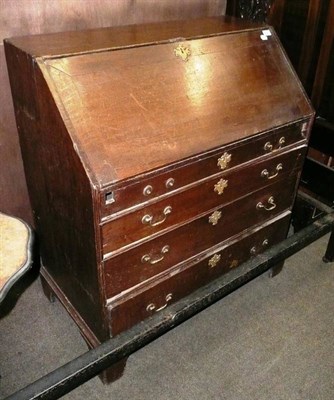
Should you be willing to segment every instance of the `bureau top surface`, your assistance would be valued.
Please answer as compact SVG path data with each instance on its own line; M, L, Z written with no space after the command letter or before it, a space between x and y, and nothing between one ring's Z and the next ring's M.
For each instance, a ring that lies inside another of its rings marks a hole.
M227 32L252 29L262 25L256 23L227 16L218 16L184 20L168 21L156 23L149 23L137 25L118 26L84 30L31 35L5 39L34 57L70 54L107 49L133 46L164 41L179 37L186 38L191 38L201 36L207 36Z
M267 29L258 28L211 35L207 37L166 41L143 46L127 47L56 57L44 57L37 59L74 144L92 180L102 187L196 155L208 150L287 124L312 114L312 109L282 50L274 32ZM176 55L175 50L180 44L188 55L187 61Z

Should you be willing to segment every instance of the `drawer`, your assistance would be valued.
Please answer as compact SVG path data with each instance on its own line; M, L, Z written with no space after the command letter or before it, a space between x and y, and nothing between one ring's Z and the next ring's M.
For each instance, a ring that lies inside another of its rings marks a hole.
M286 236L289 225L290 217L290 213L285 213L283 217L270 221L266 224L253 230L246 235L239 236L234 242L228 244L224 244L213 252L207 254L201 261L196 264L189 264L180 273L166 275L158 283L156 282L150 287L146 287L140 292L127 298L119 300L110 305L109 309L111 317L112 330L112 334L115 335L127 329L156 312L166 307L170 304L189 294L195 290L234 268L249 259L253 254L257 254L263 251L270 246L283 240Z
M143 244L109 259L104 262L106 298L114 296L140 283L195 255L205 251L209 248L253 226L268 220L288 209L292 205L295 182L295 178L286 182L279 182L247 196L204 216ZM262 203L263 207L257 205Z
M160 170L150 173L146 173L145 176L138 176L131 181L123 182L103 190L101 200L101 216L102 220L109 216L126 209L144 204L160 196L167 196L171 193L185 186L219 173L256 158L275 153L297 142L304 141L307 133L307 121L301 121L291 125L280 128L270 133L257 135L251 138L229 146L225 146L210 152L192 158L173 166L169 166L168 171Z
M243 168L235 168L189 189L151 205L106 223L102 227L103 253L107 254L120 248L134 243L146 237L150 237L158 232L185 222L214 208L228 203L246 195L279 179L283 179L291 175L291 171L301 168L307 148L303 146L299 148L247 166Z

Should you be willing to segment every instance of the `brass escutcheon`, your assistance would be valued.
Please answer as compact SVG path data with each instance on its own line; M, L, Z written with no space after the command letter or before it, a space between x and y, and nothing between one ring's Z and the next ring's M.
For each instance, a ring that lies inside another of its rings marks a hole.
M231 160L231 154L230 154L226 152L218 159L217 163L217 167L218 165L221 169L222 170L226 169L228 165Z
M231 269L235 268L239 265L238 260L235 259L230 263L229 268Z
M214 226L215 224L216 226L218 222L221 217L222 214L221 211L214 211L209 217L209 223L210 223Z
M181 44L179 44L174 50L174 52L175 56L180 58L184 61L187 62L191 54L191 52L190 48L185 46Z
M220 254L216 254L210 258L208 262L208 264L210 268L214 268L217 265L221 258L221 255Z
M219 195L223 194L223 193L225 189L228 185L228 180L224 180L222 177L214 186L214 191Z

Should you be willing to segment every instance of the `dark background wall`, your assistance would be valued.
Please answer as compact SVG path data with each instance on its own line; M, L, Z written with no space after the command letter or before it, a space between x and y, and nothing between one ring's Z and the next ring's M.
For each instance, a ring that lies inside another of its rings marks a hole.
M32 223L32 217L24 174L16 127L2 40L8 37L31 34L48 33L69 30L76 30L138 23L222 15L225 14L226 0L69 0L0 0L0 141L0 211L20 217L27 221Z

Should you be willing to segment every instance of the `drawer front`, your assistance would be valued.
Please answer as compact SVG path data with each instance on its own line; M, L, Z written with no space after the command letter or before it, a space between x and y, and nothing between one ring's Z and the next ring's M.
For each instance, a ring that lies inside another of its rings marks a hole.
M164 276L165 279L141 292L136 295L132 295L129 299L110 306L110 310L112 327L112 334L115 335L127 329L156 312L164 308L214 279L236 267L250 258L252 255L260 253L270 246L283 240L286 236L290 219L290 214L288 213L281 218L276 220L257 230L254 230L246 236L241 236L234 242L228 245L224 245L213 253L209 254L198 263L187 266L184 270L174 275Z
M238 144L224 147L201 156L195 157L187 162L187 164L172 168L165 172L152 173L147 177L142 177L138 180L132 183L123 183L110 188L105 189L102 193L101 204L101 218L103 219L122 210L148 202L162 195L166 195L185 186L193 183L222 171L226 171L231 168L256 158L270 154L274 154L288 146L301 141L305 142L305 138L307 131L307 122L299 122L289 126L275 130L270 134L262 134Z
M102 226L103 248L103 253L107 254L141 239L155 234L160 231L190 220L214 208L244 196L282 178L283 179L291 175L291 171L300 169L306 153L306 146L297 149L248 166L244 168L234 169L214 178L159 202L109 222Z
M107 298L114 296L142 282L195 255L205 251L209 248L245 230L250 227L268 220L288 209L292 203L295 183L295 179L289 181L279 182L263 189L191 222L143 244L105 261L105 285Z

